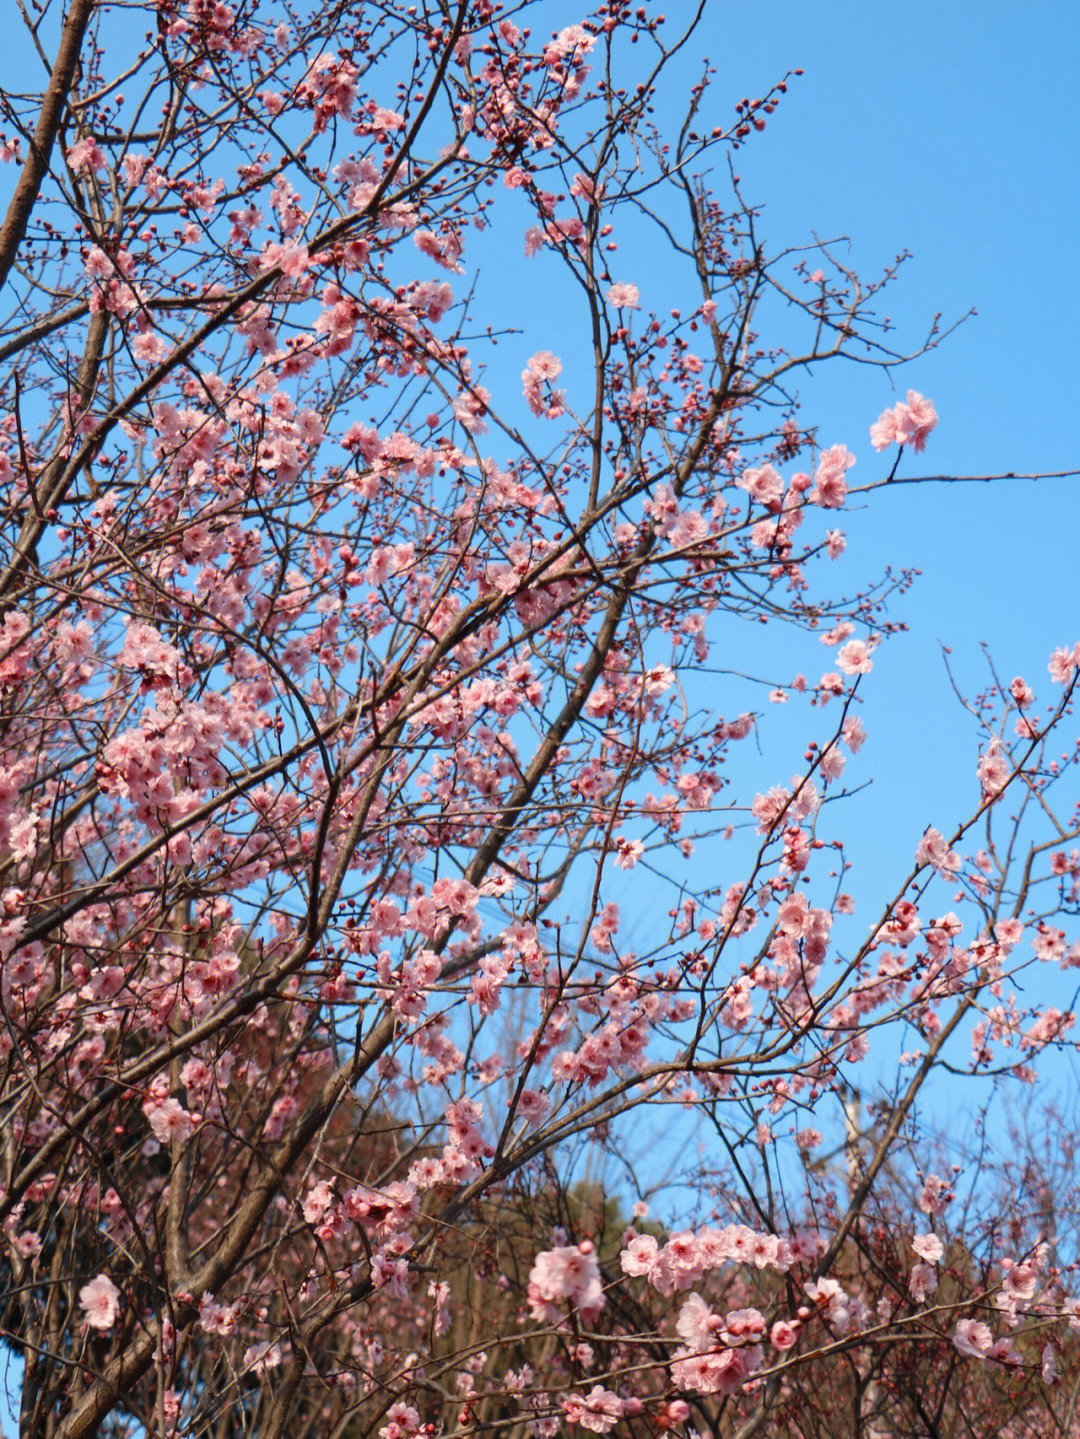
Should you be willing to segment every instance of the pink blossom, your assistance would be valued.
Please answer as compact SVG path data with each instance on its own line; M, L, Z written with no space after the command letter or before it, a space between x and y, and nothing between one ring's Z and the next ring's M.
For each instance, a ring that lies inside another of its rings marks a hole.
M309 253L307 246L290 241L280 247L277 258L277 262L283 274L293 278L299 278L310 263Z
M992 1333L985 1323L972 1319L962 1319L956 1323L953 1335L953 1344L960 1353L970 1357L983 1358L987 1356L993 1344Z
M552 380L558 377L563 368L561 360L551 352L545 350L534 353L527 362L527 370L541 380Z
M926 438L934 429L938 422L938 416L933 403L914 390L908 390L905 404L897 406L896 429L897 442L901 445L910 444L913 450L920 452L925 448Z
M159 335L150 331L138 334L132 343L132 352L137 359L144 362L155 364L159 362L165 357L167 350L165 343Z
M106 253L99 246L93 246L89 251L84 264L85 273L92 278L105 278L113 273L113 264Z
M870 650L866 642L859 640L851 640L840 649L836 661L839 669L849 676L868 674L873 669L873 663L870 657Z
M685 1300L680 1310L676 1323L676 1331L692 1349L701 1351L715 1346L717 1331L724 1327L721 1317L711 1311L699 1294L693 1292Z
M655 1237L648 1234L634 1234L620 1255L621 1268L630 1276L642 1276L648 1274L657 1261L659 1246Z
M548 65L561 65L565 62L577 66L596 44L596 37L579 24L573 24L562 29L548 44L544 52L544 62Z
M1054 651L1048 664L1047 668L1053 682L1062 685L1067 685L1072 682L1080 665L1080 641L1072 649L1060 648Z
M915 1236L912 1241L912 1247L921 1258L928 1263L938 1263L944 1252L943 1246L939 1237L933 1232Z
M607 293L607 299L613 306L623 309L634 309L639 308L639 291L635 285L628 283L616 283L611 286Z
M537 1255L529 1275L529 1306L535 1317L542 1320L561 1317L556 1301L565 1301L588 1315L596 1316L605 1306L598 1265L593 1248L588 1240L577 1246L544 1251Z
M536 1090L528 1089L523 1089L518 1099L517 1112L530 1124L535 1126L541 1122L551 1105L551 1101L544 1095Z
M897 441L897 417L895 409L890 409L883 412L878 419L870 428L870 439L875 450L881 451Z
M929 1174L925 1179L919 1200L919 1208L925 1213L939 1216L943 1213L954 1197L953 1191L941 1177L935 1174Z
M814 487L806 496L810 501L824 508L837 508L842 506L847 496L846 471L857 462L844 445L836 445L822 452L814 479Z
M751 805L752 812L759 821L758 827L759 833L767 833L779 820L791 804L792 796L790 791L780 786L775 786L766 793L757 795Z
M784 1320L778 1320L773 1325L770 1332L770 1341L774 1349L780 1352L785 1352L794 1347L798 1340L799 1331L794 1323Z
M182 1141L190 1135L196 1126L194 1118L174 1098L168 1098L158 1104L153 1104L146 1107L147 1118L155 1136L161 1144L168 1144L175 1140Z
M993 739L977 764L977 773L984 795L991 796L999 794L1011 778L1012 768L1004 748L999 740Z
M765 465L758 468L751 468L744 471L736 483L750 495L756 502L769 506L778 506L783 496L783 482L778 472L770 465Z
M899 402L893 409L883 412L870 430L871 442L876 450L881 451L893 443L911 446L917 453L925 448L926 438L938 424L938 417L933 403L914 390L908 390L906 402Z
M80 1304L86 1315L86 1322L90 1327L102 1330L111 1329L116 1320L119 1309L119 1292L112 1280L106 1274L100 1274L80 1289L79 1294Z
M937 1276L929 1264L921 1263L913 1266L909 1278L909 1291L913 1299L919 1303L923 1302L931 1293L935 1292L938 1286Z
M830 1278L825 1278L808 1283L805 1287L805 1293L818 1312L823 1317L839 1332L844 1332L848 1328L851 1318L848 1298L838 1281Z
M582 1427L594 1433L605 1433L611 1430L622 1416L624 1411L624 1402L617 1394L596 1384L585 1397L574 1394L565 1397L562 1401L568 1417Z
M95 173L107 165L107 157L93 137L85 137L69 147L67 151L67 162L73 170L87 170Z
M1035 701L1035 694L1020 675L1013 679L1009 687L1010 692L1018 708L1022 709L1030 706Z
M860 719L856 716L849 716L844 722L842 733L844 741L851 753L855 754L861 749L866 737L866 732Z
M915 856L916 863L920 865L928 864L941 874L953 873L959 869L961 861L959 855L949 848L941 833L931 826L925 832L917 848Z

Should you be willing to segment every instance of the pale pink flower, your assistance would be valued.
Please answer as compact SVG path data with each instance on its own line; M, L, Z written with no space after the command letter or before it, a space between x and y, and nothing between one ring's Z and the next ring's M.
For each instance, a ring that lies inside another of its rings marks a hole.
M978 762L977 773L984 794L989 796L999 794L1010 779L1012 771L1008 758L1000 741L994 738Z
M107 1275L101 1274L82 1287L79 1293L80 1304L86 1315L86 1323L91 1327L102 1330L109 1330L116 1321L119 1308L119 1292L113 1282Z
M538 380L552 380L558 377L563 368L561 360L550 351L539 351L530 357L527 363L527 368Z
M897 442L901 445L910 444L913 450L920 452L925 448L926 438L934 429L939 421L934 404L914 390L908 390L906 403L897 406L896 427Z
M624 1413L624 1402L617 1394L596 1384L584 1398L569 1396L578 1400L578 1410L575 1421L582 1427L594 1433L605 1433L612 1429Z
M617 863L620 869L629 870L633 868L644 851L644 843L639 840L629 840L621 836L616 842Z
M926 438L938 424L938 416L933 403L914 390L909 390L905 401L882 413L870 430L871 442L876 450L881 451L893 443L908 445L918 453L925 448Z
M623 309L634 309L639 308L639 291L635 285L628 283L616 283L611 286L607 293L607 299L613 306Z
M160 1103L146 1108L147 1117L151 1128L159 1143L168 1144L175 1140L183 1141L192 1133L195 1127L193 1116L183 1109L177 1100L169 1098Z
M1017 918L1009 918L995 922L994 928L994 937L1006 953L1014 947L1024 936L1024 923Z
M851 640L840 649L836 661L839 669L849 676L868 674L873 669L873 663L870 657L870 649L866 642L859 640Z
M851 1317L848 1298L838 1281L830 1278L809 1282L805 1287L805 1294L821 1315L839 1332L845 1331L850 1323Z
M924 1213L940 1216L952 1201L954 1193L945 1180L933 1173L926 1176L919 1200L919 1207Z
M798 1339L798 1329L791 1321L779 1320L774 1323L770 1332L770 1341L774 1349L780 1352L784 1352L794 1347Z
M870 437L873 447L879 452L887 448L897 440L897 418L895 409L890 409L883 412L878 419L870 428Z
M993 1345L992 1333L985 1323L972 1319L964 1319L957 1322L953 1336L953 1344L960 1353L970 1357L979 1358L986 1357Z
M94 138L88 137L78 141L67 150L67 162L73 170L88 170L95 172L105 167L107 163L107 157Z
M106 278L113 272L113 264L105 252L99 246L92 246L84 263L85 274L92 278Z
M587 1315L597 1315L605 1305L598 1266L592 1244L584 1240L580 1245L540 1252L530 1272L528 1294L530 1308L534 1316L542 1321L562 1317L555 1301L567 1301Z
M165 357L167 350L165 343L160 336L150 330L137 335L132 344L132 351L136 359L144 362L157 363Z
M564 61L572 65L578 65L596 44L596 37L578 23L563 28L548 44L544 52L544 62L548 65L561 65Z
M1018 708L1022 709L1030 706L1035 701L1035 694L1020 675L1013 679L1009 687L1010 692Z
M1064 685L1071 683L1080 665L1080 641L1072 649L1064 648L1059 648L1054 651L1048 664L1047 668L1053 682Z
M909 1279L909 1291L912 1297L916 1302L921 1303L932 1293L937 1290L937 1278L932 1267L928 1264L921 1263L913 1266Z
M844 722L842 733L844 741L851 753L856 754L866 740L866 730L857 716L849 716Z
M755 468L747 468L736 482L737 486L743 489L757 502L769 506L779 506L783 496L783 481L778 472L770 464Z
M847 497L846 471L857 462L844 445L831 446L822 452L814 478L814 487L807 496L810 501L824 508L840 508Z
M643 1276L649 1273L657 1261L659 1245L655 1237L647 1234L634 1234L620 1255L621 1267L626 1274L633 1276Z
M244 1352L242 1362L245 1369L249 1369L257 1374L262 1374L280 1364L282 1360L282 1351L277 1344L262 1343L249 1346Z
M280 247L278 262L283 274L293 278L298 278L308 266L310 262L308 247L290 240Z
M541 1122L550 1107L551 1101L544 1095L538 1091L530 1089L523 1089L518 1099L517 1112L522 1117L531 1125L536 1125Z
M717 1332L724 1326L720 1316L711 1311L699 1294L691 1293L683 1303L676 1322L676 1331L693 1350L701 1351L715 1347Z
M1037 1270L1032 1263L1018 1264L1007 1259L1002 1266L1006 1269L1003 1286L1006 1294L1011 1299L1029 1301L1034 1297L1038 1282Z
M961 862L960 857L956 852L950 849L940 832L931 826L925 832L917 848L915 856L918 865L928 864L942 875L958 870Z
M936 1234L928 1233L915 1236L912 1240L912 1247L919 1256L926 1262L935 1264L939 1262L944 1252L942 1242Z
M13 1236L12 1245L23 1258L35 1260L43 1248L43 1242L40 1237L32 1231L23 1231Z

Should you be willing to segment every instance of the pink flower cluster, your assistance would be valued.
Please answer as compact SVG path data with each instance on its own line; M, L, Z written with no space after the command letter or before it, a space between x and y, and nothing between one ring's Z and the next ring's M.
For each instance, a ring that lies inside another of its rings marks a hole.
M558 1248L538 1254L530 1272L528 1290L529 1309L534 1318L542 1322L557 1322L564 1317L568 1306L578 1310L586 1319L595 1319L603 1309L605 1303L599 1268L592 1243L586 1239L576 1246Z
M927 437L938 424L938 416L933 403L914 390L908 390L906 402L900 402L890 410L886 410L870 428L871 442L876 450L881 451L895 443L901 446L910 445L917 453L925 448Z
M673 1378L677 1384L703 1394L729 1394L737 1392L760 1365L762 1355L761 1342L765 1333L766 1321L759 1311L753 1308L733 1310L724 1317L711 1311L699 1295L691 1294L681 1308L676 1325L677 1332L687 1343L675 1353L672 1369Z
M696 1232L688 1230L675 1233L662 1247L653 1235L629 1232L619 1261L626 1275L645 1277L652 1287L664 1294L689 1290L706 1274L730 1262L786 1273L794 1264L817 1257L824 1247L817 1231L801 1231L788 1238L757 1232L744 1225L732 1225L724 1228L706 1227Z

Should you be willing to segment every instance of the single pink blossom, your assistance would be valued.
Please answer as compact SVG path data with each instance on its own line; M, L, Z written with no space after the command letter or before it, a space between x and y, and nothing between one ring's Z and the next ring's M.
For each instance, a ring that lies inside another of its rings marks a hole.
M611 286L607 293L607 299L613 306L623 309L634 309L639 308L639 291L635 285L628 283L616 283Z
M866 642L859 640L852 640L843 646L839 652L836 661L839 669L849 676L868 674L873 669L873 663L870 657L870 649Z
M942 1242L936 1234L928 1233L915 1236L912 1241L912 1247L921 1258L928 1263L938 1263L944 1252Z
M1072 649L1060 648L1054 651L1048 664L1047 668L1053 682L1062 685L1067 685L1072 682L1080 665L1080 641Z
M119 1309L119 1292L112 1280L106 1274L101 1274L82 1287L79 1292L80 1304L86 1315L86 1322L90 1327L102 1330L111 1329L116 1320Z
M962 1319L956 1323L953 1335L953 1344L960 1353L970 1357L985 1358L993 1345L992 1333L985 1323L972 1319Z
M770 1341L774 1349L780 1352L788 1351L797 1343L799 1330L794 1323L784 1320L778 1320L773 1325L770 1332Z

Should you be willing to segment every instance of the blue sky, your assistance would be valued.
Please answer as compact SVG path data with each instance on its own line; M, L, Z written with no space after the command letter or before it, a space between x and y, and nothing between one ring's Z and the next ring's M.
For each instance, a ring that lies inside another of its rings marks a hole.
M883 6L779 0L733 5L712 1L657 113L676 125L704 54L718 71L702 121L728 125L737 99L762 94L790 68L804 68L767 126L735 158L745 199L764 208L758 231L772 249L845 235L851 243L837 252L868 281L905 250L913 253L882 300L898 348L915 349L939 312L943 327L977 309L942 345L893 375L856 365L824 366L801 386L804 422L817 426L822 444L845 442L860 459L849 480L856 485L884 474L866 431L878 414L912 386L935 400L941 421L924 455L904 458L902 474L975 475L1080 469L1076 387L1080 372L1080 284L1071 258L1080 224L1080 118L1068 66L1080 51L1080 11L1059 3L1021 9L1004 3ZM890 878L929 822L944 830L973 806L977 734L951 692L940 649L946 644L963 685L977 690L987 676L979 645L987 644L1006 679L1020 672L1048 700L1045 665L1053 647L1080 638L1080 583L1076 553L1080 478L899 487L842 516L849 552L829 579L850 588L888 566L919 568L921 579L889 613L910 629L880 650L865 690L864 718L871 736L859 770L876 781L860 832ZM518 261L520 238L512 226L494 231L478 285L479 312L525 331L503 342L511 378L541 345L568 357L581 320L553 298L557 260ZM612 261L612 277L639 284L643 306L661 312L688 299L649 244L629 240ZM786 681L799 669L816 679L832 652L769 630L770 670ZM553 30L578 17L570 2L540 7ZM782 328L762 334L766 345L792 339ZM669 30L690 6L669 5Z
M1080 372L1080 286L1071 260L1080 223L1080 120L1069 65L1080 52L1080 11L1060 3L1021 7L1000 3L884 6L763 0L752 6L711 5L703 49L715 55L718 96L761 93L784 66L805 68L763 135L738 158L745 194L765 206L762 232L776 243L847 234L853 266L870 278L902 248L914 252L884 304L901 337L917 341L934 312L948 321L976 307L979 314L897 378L934 398L942 420L924 455L905 462L905 473L975 474L1080 468L1076 391ZM875 776L873 812L888 812L901 850L932 820L942 828L971 804L975 736L948 687L938 645L949 644L960 676L982 679L979 644L986 641L1007 678L1022 671L1043 697L1049 650L1080 635L1079 478L1029 485L907 487L877 496L864 516L849 522L849 571L875 572L883 562L918 566L923 576L894 612L912 631L883 647L867 690L867 767ZM860 456L853 482L874 464L865 427L891 399L883 375L848 366L823 375L806 389L807 415Z
M817 426L821 444L846 443L860 460L848 478L857 486L886 473L866 433L871 422L910 386L934 399L941 419L924 455L904 457L901 474L959 476L1080 469L1076 390L1080 372L1080 285L1070 260L1080 226L1080 119L1068 63L1080 50L1080 13L1058 3L1021 11L1004 3L907 6L903 13L869 4L766 0L740 7L711 0L700 29L662 93L657 122L676 126L705 54L717 71L700 127L730 123L737 99L762 95L791 68L804 69L766 126L735 158L745 200L763 208L758 230L770 249L847 236L836 252L866 280L875 280L903 249L913 253L881 300L897 349L916 349L939 312L944 327L977 310L939 346L892 375L854 364L825 365L801 385L802 421ZM1044 702L1053 698L1045 667L1053 647L1080 639L1080 567L1077 563L1080 477L1049 480L896 486L841 515L849 552L821 582L849 590L893 565L922 571L910 593L891 604L888 617L909 627L880 649L861 693L869 741L849 773L874 785L852 802L843 829L858 865L857 894L881 900L902 877L928 823L946 832L974 808L979 731L952 692L941 649L969 695L986 682L985 643L1006 681L1021 672ZM581 322L551 256L523 262L513 224L470 251L482 253L477 312L524 331L502 342L509 381L487 380L501 400L530 353L545 346L567 357L570 402L575 404L573 353ZM724 664L754 659L779 682L801 670L814 680L834 659L814 639L771 628L724 635ZM643 306L661 314L693 293L653 246L621 232L611 277L639 284ZM792 704L782 716L768 706L763 744L774 782L790 775L819 720ZM576 17L563 0L541 9L553 30ZM717 680L716 707L727 715L738 711ZM765 345L792 341L782 325L761 335ZM690 6L668 6L671 30Z
M737 6L710 0L702 26L656 112L675 126L705 54L717 70L702 128L729 123L736 100L764 94L789 69L803 67L776 113L735 159L745 200L764 209L758 230L771 249L845 236L840 258L871 281L904 250L912 253L882 300L897 348L916 349L938 313L944 327L977 310L939 346L893 376L855 365L824 366L801 386L802 421L817 426L822 444L846 442L859 458L851 483L870 482L885 473L866 432L877 415L911 386L935 400L941 421L923 456L904 456L902 475L965 476L1080 469L1077 388L1080 372L1080 286L1072 257L1080 224L1080 120L1069 65L1080 50L1080 13L1059 3L1021 9L1004 3L893 6L777 0ZM988 678L983 644L1006 681L1023 673L1044 703L1055 697L1045 669L1051 650L1080 638L1079 476L1047 480L899 486L842 515L849 551L827 580L849 589L893 566L922 571L910 593L890 605L889 618L909 627L880 649L861 693L869 742L848 771L853 784L873 779L836 822L856 866L848 886L858 899L858 919L836 926L841 943L852 940L902 881L927 824L948 833L976 807L980 731L953 694L942 651L966 694L982 690ZM518 261L520 238L511 227L494 235L477 290L503 322L525 332L503 342L510 377L542 346L564 355L574 405L572 352L581 316L563 307L554 258ZM771 628L724 634L724 665L757 667L782 682L802 670L815 680L834 657L810 638ZM805 740L829 719L792 704L783 712L764 706L761 759L745 756L766 786L795 772ZM611 277L639 285L643 307L662 313L689 293L649 243L621 235ZM981 1086L950 1095L949 1114L959 1140L986 1090ZM1073 1062L1046 1056L1041 1067L1049 1091L1072 1084ZM1068 974L1054 984L1044 967L1031 977L1064 1009L1073 996ZM647 880L640 868L625 878L626 909L643 912ZM553 31L577 18L568 3L543 9ZM709 700L727 716L737 711L720 678ZM782 328L761 335L766 346L791 339ZM672 28L689 5L667 6ZM941 887L938 913L950 908L949 890Z

